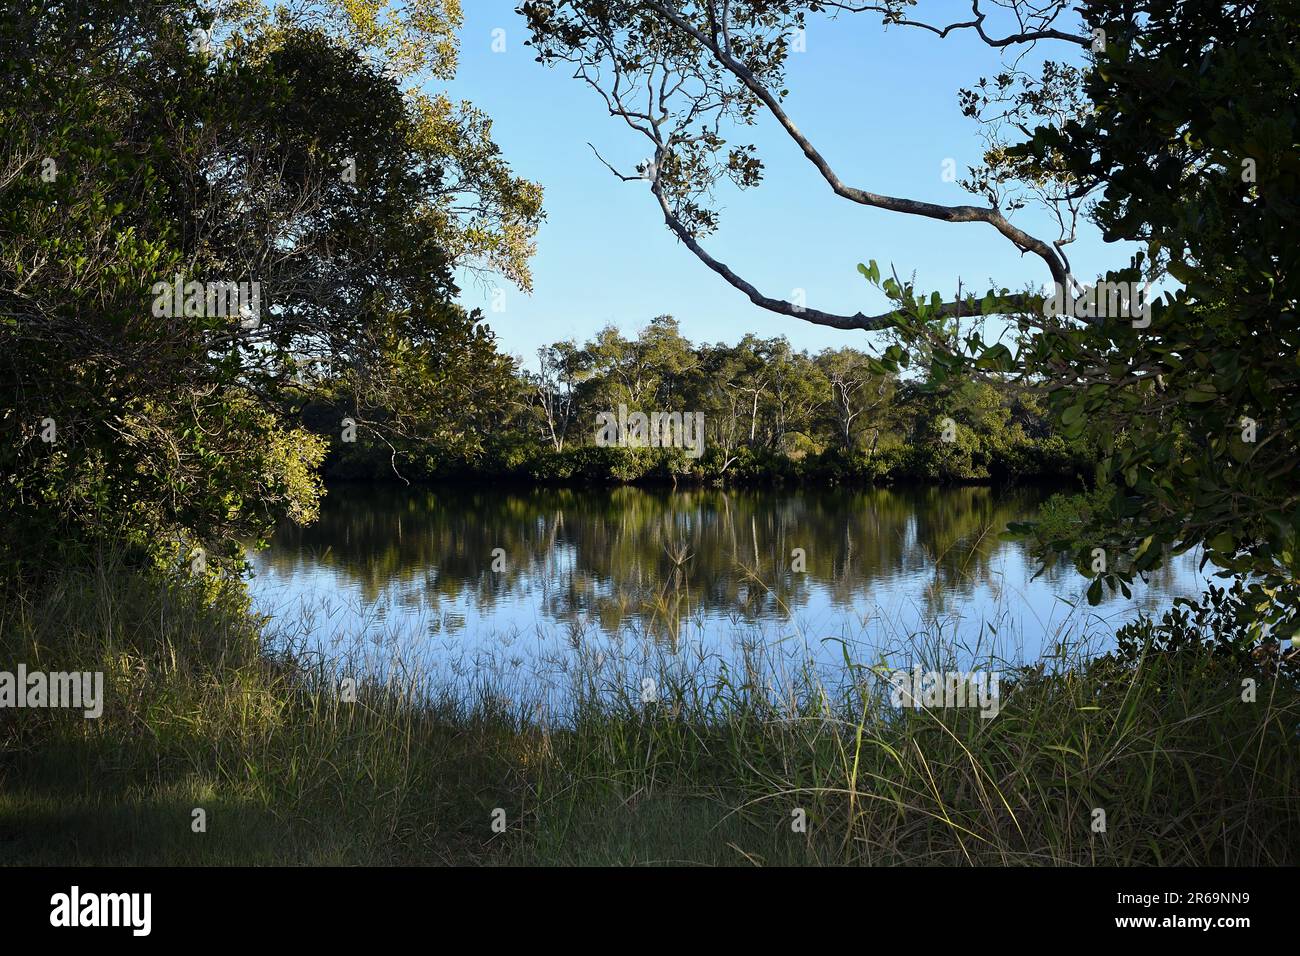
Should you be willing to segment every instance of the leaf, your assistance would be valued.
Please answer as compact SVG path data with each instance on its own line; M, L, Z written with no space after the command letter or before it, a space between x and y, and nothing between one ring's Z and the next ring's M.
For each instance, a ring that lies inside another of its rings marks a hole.
M1085 410L1085 406L1082 403L1068 407L1062 414L1061 421L1063 425L1070 426L1081 419Z
M1213 538L1209 543L1209 547L1216 551L1229 555L1235 553L1236 549L1236 544L1233 535L1229 532L1223 532Z

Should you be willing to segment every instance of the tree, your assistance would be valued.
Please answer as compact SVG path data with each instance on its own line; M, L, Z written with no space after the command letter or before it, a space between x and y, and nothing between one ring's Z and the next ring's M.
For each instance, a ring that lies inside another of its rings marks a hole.
M1245 598L1258 620L1284 635L1300 633L1300 502L1291 479L1297 460L1295 267L1298 20L1293 10L1230 0L1099 0L999 4L1016 24L999 30L976 0L969 20L939 25L912 18L905 0L871 4L810 0L536 0L522 4L541 62L564 62L599 93L609 111L646 139L652 155L642 172L670 230L707 266L763 309L842 329L891 329L898 336L877 361L896 373L920 350L937 378L972 374L992 384L1012 381L1044 398L1069 438L1088 438L1104 451L1098 480L1108 493L1074 540L1043 542L1045 548L1074 547L1095 602L1105 584L1121 590L1175 552L1197 547L1227 574L1251 577ZM878 14L885 24L927 30L940 38L971 30L989 47L1015 54L1031 43L1055 43L1068 57L1031 78L1013 66L961 93L962 109L985 124L986 160L963 182L989 200L986 206L949 206L884 195L846 184L785 110L785 63L808 15ZM1042 263L1056 294L1049 301L1028 282L998 284L981 295L926 295L870 262L859 269L892 300L891 313L834 315L767 296L700 244L719 222L707 199L723 177L747 188L760 182L763 169L751 146L728 146L723 124L751 125L764 112L775 120L836 194L854 203L951 223L982 223ZM1105 276L1102 293L1073 277L1065 250L1081 212L1087 210L1107 239L1143 242L1144 252ZM1053 210L1061 231L1053 241L1030 235L1010 221L1027 195ZM1179 287L1145 304L1145 289L1163 280ZM1077 297L1084 307L1064 310L1059 303ZM643 178L614 170L625 182Z
M379 63L338 35L302 27L285 8L270 22L245 23L213 46L208 13L182 0L91 0L82 4L8 8L0 18L4 160L0 181L0 415L7 437L0 449L0 505L24 533L6 536L7 557L23 557L57 540L126 539L161 559L199 547L212 558L239 563L239 538L262 537L281 516L307 520L314 512L323 444L294 424L303 396L349 396L349 410L378 434L411 434L463 448L475 448L514 371L475 316L455 307L447 185L459 162ZM527 221L526 201L513 212Z
M0 450L0 503L10 531L1 545L8 560L29 558L54 544L115 536L149 548L214 542L257 529L270 513L310 517L317 491L311 473L321 451L311 437L287 428L239 376L241 316L215 315L174 302L161 311L151 284L207 267L221 279L227 263L207 256L211 244L186 241L237 210L214 208L206 219L191 200L206 187L197 131L212 124L205 56L188 46L187 28L198 24L193 7L164 1L131 5L109 2L43 7L7 7L0 20L4 168L0 178L0 413L6 435Z
M480 278L501 276L526 291L532 290L530 264L538 228L543 217L541 185L514 174L491 137L491 118L468 101L453 102L447 95L428 89L456 77L459 49L457 32L463 21L460 0L410 0L402 3L337 0L290 0L269 4L262 0L217 0L213 36L237 47L247 42L272 42L281 33L308 30L326 35L361 56L400 90L407 112L412 148L436 160L441 176L438 187L427 195L420 213L438 237L438 246L461 268Z
M706 251L700 242L718 227L718 213L709 204L714 188L725 178L741 188L757 187L763 178L763 164L752 145L733 145L723 135L726 124L753 125L762 113L770 115L797 146L836 195L859 205L951 223L981 223L991 227L1019 250L1039 258L1053 282L1068 284L1069 265L1061 248L1069 237L1063 233L1054 243L1031 235L1015 225L998 205L947 205L886 195L846 184L786 111L785 63L810 14L878 14L885 24L928 29L943 37L958 29L971 29L993 48L1016 48L1048 39L1087 50L1092 38L1082 27L1061 30L1057 25L1073 4L1068 0L1032 4L1012 0L1017 27L1002 37L990 34L979 0L972 2L973 20L939 28L906 18L904 0L867 4L818 0L527 0L518 7L527 20L539 62L571 64L575 77L593 88L607 110L644 138L651 155L634 173L605 164L621 181L647 183L669 229L700 261L761 308L809 322L849 330L875 330L890 327L892 315L836 314L765 295L751 282ZM1009 310L1030 301L1017 293L1001 297L1002 307ZM941 306L942 315L956 315L962 304L954 300Z
M788 453L791 435L801 436L805 452L813 444L819 415L831 391L820 368L803 352L794 352L784 336L770 341L768 367L770 375L770 427L768 446L775 450Z
M1046 551L1071 550L1081 571L1093 578L1088 598L1099 601L1104 585L1128 593L1131 580L1160 566L1169 555L1200 547L1204 560L1240 580L1240 615L1252 636L1300 634L1300 499L1292 476L1300 459L1296 436L1300 416L1290 398L1300 387L1300 325L1297 321L1296 189L1300 179L1295 147L1300 116L1294 43L1300 28L1296 14L1210 0L1125 2L1099 0L1082 8L1088 26L1104 43L1083 87L1092 108L1085 116L1036 127L1028 140L1003 146L997 160L1072 184L1074 194L1100 193L1093 215L1106 238L1143 244L1126 267L1107 273L1104 295L1070 314L1045 301L1017 313L1011 330L974 320L954 347L932 334L935 307L908 286L893 285L902 340L932 349L940 374L973 371L993 381L1014 378L1045 397L1068 438L1084 438L1100 449L1099 493L1088 497L1067 535L1040 542ZM967 314L995 313L1004 307L992 289L982 301L968 299ZM1137 288L1166 277L1179 287L1144 301Z
M770 379L770 344L748 333L737 345L734 352L737 365L735 372L731 378L725 381L725 385L740 396L749 413L748 443L751 448L756 444L760 403L767 391Z
M573 421L577 410L576 385L584 373L581 353L573 342L561 342L538 349L539 371L531 380L543 418L547 438L556 452L563 452L569 428Z
M1103 0L1085 6L1089 26L1104 31L1107 43L1085 85L1094 109L1086 118L1038 131L1015 154L1043 167L1057 166L1084 188L1105 186L1095 216L1107 239L1141 241L1145 250L1109 278L1120 281L1167 273L1181 287L1153 301L1147 321L1090 321L1073 327L1053 325L1024 341L1019 355L1025 374L1044 380L1061 421L1104 448L1103 477L1113 493L1070 544L1120 556L1119 569L1097 577L1114 588L1160 563L1165 549L1203 548L1205 560L1244 581L1243 606L1279 637L1300 633L1300 493L1294 477L1300 464L1300 320L1300 255L1294 241L1299 223L1300 62L1294 55L1300 20L1294 7L1229 2L1150 0L1134 4Z
M842 348L837 350L826 349L818 356L817 363L822 370L830 388L829 405L842 451L850 453L858 447L858 436L863 425L860 418L875 419L871 452L874 453L881 431L879 417L891 402L895 384L891 375L879 375L873 370L868 356L855 350Z

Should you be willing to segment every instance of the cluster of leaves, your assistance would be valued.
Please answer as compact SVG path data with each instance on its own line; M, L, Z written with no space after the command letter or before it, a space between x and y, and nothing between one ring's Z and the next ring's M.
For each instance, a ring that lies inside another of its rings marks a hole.
M1149 655L1186 655L1207 654L1240 672L1261 671L1266 677L1279 673L1293 682L1300 680L1300 651L1271 639L1261 632L1261 625L1242 581L1237 579L1229 588L1210 586L1200 600L1177 598L1174 606L1157 621L1144 617L1123 627L1117 632L1114 658L1130 665Z
M965 299L968 316L1010 313L1012 324L986 336L987 321L960 339L934 334L939 304L901 283L885 290L899 307L896 327L905 345L940 345L940 366L1017 379L1043 393L1066 437L1086 438L1100 448L1099 483L1109 494L1072 537L1082 568L1095 547L1122 558L1098 574L1092 596L1100 597L1102 583L1119 590L1175 553L1198 547L1223 576L1242 578L1245 606L1280 637L1300 633L1300 495L1293 477L1300 462L1300 410L1291 398L1300 386L1300 324L1295 313L1300 272L1295 243L1300 189L1300 60L1294 52L1300 21L1293 12L1219 0L1096 0L1081 6L1085 20L1107 38L1083 84L1092 107L1085 115L1040 127L1007 155L1040 170L1056 170L1079 193L1101 191L1092 215L1108 240L1142 243L1127 267L1108 272L1106 281L1136 283L1167 277L1178 286L1153 300L1146 318L1100 315L1084 321L1056 315L1031 296L1029 309L1006 309L1008 289Z
M483 256L524 283L541 192L510 178L480 118L461 122L402 91L384 61L396 34L387 28L370 36L381 56L350 33L291 8L216 25L224 42L203 41L213 15L189 0L94 0L80 5L9 6L0 17L0 135L0 429L0 504L15 531L0 544L7 562L47 560L49 545L126 539L162 562L202 549L214 564L240 562L239 539L260 539L283 516L309 521L315 510L324 443L298 424L304 403L337 401L362 422L453 448L475 445L474 433L512 379L489 331L453 304L452 267ZM159 309L156 285L257 282L261 309L250 320L202 308ZM449 24L431 15L417 19L420 30ZM375 11L352 4L340 15L354 19Z

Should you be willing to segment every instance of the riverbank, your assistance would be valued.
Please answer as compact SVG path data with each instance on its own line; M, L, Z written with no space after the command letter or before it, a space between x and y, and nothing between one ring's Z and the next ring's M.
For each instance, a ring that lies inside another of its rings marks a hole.
M797 455L741 447L730 450L710 447L694 458L683 448L633 448L574 445L558 451L527 446L464 463L400 452L384 446L333 444L322 470L329 481L491 482L531 486L588 487L621 484L662 485L709 485L756 488L789 486L812 487L885 487L898 484L992 484L1012 482L1081 483L1092 479L1096 464L1083 447L1055 436L1038 439L1019 438L996 443L957 431L951 443L936 435L927 442L892 444L876 451L859 450L849 453L836 449Z
M6 595L0 634L4 657L33 669L105 672L103 717L90 720L71 710L0 710L0 851L7 862L44 864L515 863L1250 865L1300 863L1300 690L1268 664L1215 654L1206 640L1182 642L1176 650L1043 662L1002 672L996 718L969 707L893 708L869 668L850 665L840 686L795 681L778 696L759 673L708 683L661 673L647 703L643 683L591 687L562 718L488 685L436 686L414 674L386 686L362 678L352 694L336 677L347 669L338 658L273 644L238 587L163 580L109 559ZM1243 700L1244 680L1255 681L1252 701Z

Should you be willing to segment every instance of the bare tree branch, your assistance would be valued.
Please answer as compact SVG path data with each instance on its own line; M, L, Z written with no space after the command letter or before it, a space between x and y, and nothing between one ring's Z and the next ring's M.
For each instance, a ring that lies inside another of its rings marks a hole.
M994 207L962 206L945 206L921 201L878 194L844 184L825 159L790 118L775 95L742 63L719 44L718 34L707 35L684 19L677 11L660 2L650 2L650 6L679 30L706 48L763 103L801 149L837 195L863 205L949 222L984 222L993 226L1023 252L1033 252L1045 262L1054 281L1062 286L1068 283L1067 270L1056 249L1050 244L1032 236L1010 223L1000 211Z
M954 23L941 27L900 17L895 10L887 5L846 3L829 0L825 6L853 13L873 12L885 15L887 24L914 27L931 32L944 39L954 30L974 29L984 43L995 48L1002 48L1017 44L1033 43L1042 40L1055 40L1073 43L1086 48L1091 42L1090 38L1067 33L1048 26L1056 17L1068 7L1068 0L1059 0L1049 5L1048 12L1040 13L1035 17L1040 23L1039 28L1028 28L1001 38L992 37L983 29L987 15L980 10L980 0L972 0L972 20Z

